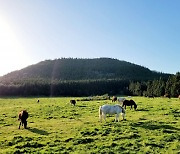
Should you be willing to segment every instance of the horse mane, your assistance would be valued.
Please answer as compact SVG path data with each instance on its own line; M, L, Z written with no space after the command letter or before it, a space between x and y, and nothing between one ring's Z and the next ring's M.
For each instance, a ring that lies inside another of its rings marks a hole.
M18 115L19 119L17 120L19 120L23 117L27 119L28 117L28 112L25 110L21 110L23 111L20 111Z

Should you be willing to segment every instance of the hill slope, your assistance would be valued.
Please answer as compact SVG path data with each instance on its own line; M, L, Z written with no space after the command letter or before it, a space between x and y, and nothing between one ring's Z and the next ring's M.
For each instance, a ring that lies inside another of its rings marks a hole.
M134 64L125 61L121 61L116 59L107 58L85 59L84 59L83 59L61 58L63 59L48 60L40 62L34 65L29 66L21 70L12 72L0 78L0 82L3 83L15 82L25 80L34 79L57 80L86 80L107 79L111 79L134 80L147 80L156 79L160 77L166 78L171 74L165 74L152 71L147 68Z

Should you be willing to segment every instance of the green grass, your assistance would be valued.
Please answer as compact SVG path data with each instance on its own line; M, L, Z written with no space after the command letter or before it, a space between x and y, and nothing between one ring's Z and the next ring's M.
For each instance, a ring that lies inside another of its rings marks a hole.
M127 106L126 113L126 121L114 122L114 116L107 116L107 122L100 123L99 120L98 110L100 105L113 103L109 100L87 101L77 101L76 106L70 105L69 100L72 98L63 98L40 98L40 103L36 103L37 99L35 98L4 98L0 99L0 153L75 153L79 154L94 153L168 153L166 154L180 153L180 123L179 119L180 115L180 100L174 98L170 99L162 98L154 98L133 97L138 106L137 111L131 110ZM21 109L25 109L29 112L28 125L28 129L21 128L19 131L18 127L19 123L17 114ZM81 98L77 98L75 99L84 100Z

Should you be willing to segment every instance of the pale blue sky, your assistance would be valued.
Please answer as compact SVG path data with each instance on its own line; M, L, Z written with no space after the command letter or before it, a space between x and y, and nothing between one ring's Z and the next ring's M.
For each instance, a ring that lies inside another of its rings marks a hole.
M173 73L180 71L180 0L103 0L0 0L0 76L12 71L23 68L29 65L37 63L43 60L65 57L82 58L93 58L106 57L119 59L134 63L160 72Z

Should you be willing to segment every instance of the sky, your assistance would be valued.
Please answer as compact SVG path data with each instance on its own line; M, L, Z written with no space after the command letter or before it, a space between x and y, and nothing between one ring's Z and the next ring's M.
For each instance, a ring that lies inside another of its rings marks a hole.
M143 66L155 71L175 74L180 71L180 1L178 0L119 0L0 0L0 76L4 75L8 73L48 59L67 58L97 58L104 57L113 58L126 61Z

